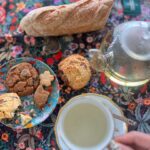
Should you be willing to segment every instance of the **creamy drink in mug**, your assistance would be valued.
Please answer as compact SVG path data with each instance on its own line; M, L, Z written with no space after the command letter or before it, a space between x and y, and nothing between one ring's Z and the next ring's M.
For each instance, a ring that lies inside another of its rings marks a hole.
M114 121L111 113L105 105L100 102L96 100L92 100L87 98L86 99L72 100L69 101L62 109L59 113L59 118L58 123L57 121L59 131L58 132L62 140L69 149L74 150L101 150L105 148L111 141L113 137L114 129Z

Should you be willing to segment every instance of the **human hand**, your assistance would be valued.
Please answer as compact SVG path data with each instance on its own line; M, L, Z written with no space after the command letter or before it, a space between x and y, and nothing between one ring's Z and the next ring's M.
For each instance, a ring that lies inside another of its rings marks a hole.
M121 150L150 150L150 134L146 134L139 132L133 131L131 132L130 132L122 136L116 137L115 140L119 145Z

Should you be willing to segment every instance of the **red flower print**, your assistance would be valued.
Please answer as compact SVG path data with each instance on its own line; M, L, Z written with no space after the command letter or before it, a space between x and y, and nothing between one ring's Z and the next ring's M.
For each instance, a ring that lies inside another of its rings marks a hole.
M7 133L3 133L1 136L1 139L6 142L8 142L9 136Z
M33 65L37 62L33 61L28 62L32 65Z
M101 72L100 78L100 82L103 84L106 84L106 76L104 72Z
M55 144L54 140L51 140L50 142L52 146L55 146Z
M10 26L10 31L12 31L16 30L16 26L12 26L14 25Z
M14 9L15 6L12 4L10 4L9 7L9 9Z
M61 51L59 52L53 56L56 61L57 59L57 61L61 59L62 55L62 52Z
M39 129L36 133L36 137L40 139L44 138L43 137L43 135L41 131Z
M129 102L128 109L134 111L136 107L136 103L132 102L130 104Z
M34 150L44 150L41 148L37 148Z
M16 23L17 19L17 17L15 17L12 19L12 23Z
M11 34L5 34L5 39L8 40L6 41L10 43L13 42L13 38Z
M141 93L145 93L147 89L147 84L143 86L140 90Z
M25 143L21 142L23 143L19 143L18 146L20 149L24 149L25 147Z
M7 2L4 0L3 0L1 6L4 7L6 6Z
M35 8L39 8L42 7L42 3L35 3L34 6Z
M33 37L28 36L24 36L24 41L26 44L34 46L35 44L35 38ZM19 29L20 31L20 26Z
M3 24L5 22L6 16L6 12L4 8L0 6L0 24Z
M30 44L30 40L29 36L25 35L24 38L24 42L29 45Z
M42 61L43 61L43 58L41 57L35 57L35 59Z
M10 16L14 16L15 14L16 13L12 12L11 11Z
M49 65L53 65L54 63L54 59L52 58L48 58L47 61L48 66Z
M150 98L146 98L143 100L143 104L146 106L150 106Z

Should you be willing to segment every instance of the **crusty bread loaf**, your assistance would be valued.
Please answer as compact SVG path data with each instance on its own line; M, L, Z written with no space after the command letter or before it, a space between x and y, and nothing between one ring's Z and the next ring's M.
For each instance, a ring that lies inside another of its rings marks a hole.
M72 89L77 90L78 90L84 87L89 82L91 75L90 65L87 59L82 56L81 56L77 54L74 54L70 56L61 61L58 66L59 71L61 78L65 83L66 84L72 88Z
M33 10L26 15L21 21L20 24L20 28L24 31L29 35L36 36L54 36L65 35L84 32L94 31L102 28L105 24L110 13L113 4L113 0L80 0L80 1L70 4L66 5L54 6L49 6L40 8Z

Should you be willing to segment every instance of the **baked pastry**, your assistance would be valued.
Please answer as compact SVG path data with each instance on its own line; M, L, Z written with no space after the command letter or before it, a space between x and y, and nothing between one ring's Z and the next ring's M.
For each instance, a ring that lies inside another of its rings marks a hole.
M35 92L34 97L34 101L36 105L39 109L42 109L45 105L47 103L48 97L50 93L44 89L42 85L39 85Z
M49 73L51 72L48 71L46 71L42 74L40 74L40 84L47 87L50 86L51 86L51 82L54 80L54 76Z
M40 8L33 10L30 12L21 20L20 24L20 28L24 31L29 35L36 36L36 37L41 36L51 36L68 35L77 33L93 31L101 29L105 25L113 4L113 0L81 0L79 1L71 4L58 6L49 6Z
M32 94L35 90L39 84L39 76L37 70L29 63L28 63L25 62L21 63L13 67L9 70L6 78L6 82L5 83L11 93L12 92L16 93L20 96L26 96Z
M87 84L90 79L91 75L90 65L87 59L82 56L78 55L79 54L75 54L73 55L72 55L61 61L58 66L59 71L61 79L69 86L73 89L76 90L78 90L82 88Z
M0 97L0 120L8 118L6 119L10 119L14 117L14 113L21 104L21 101L19 97L16 93L4 93L6 94L1 94Z

